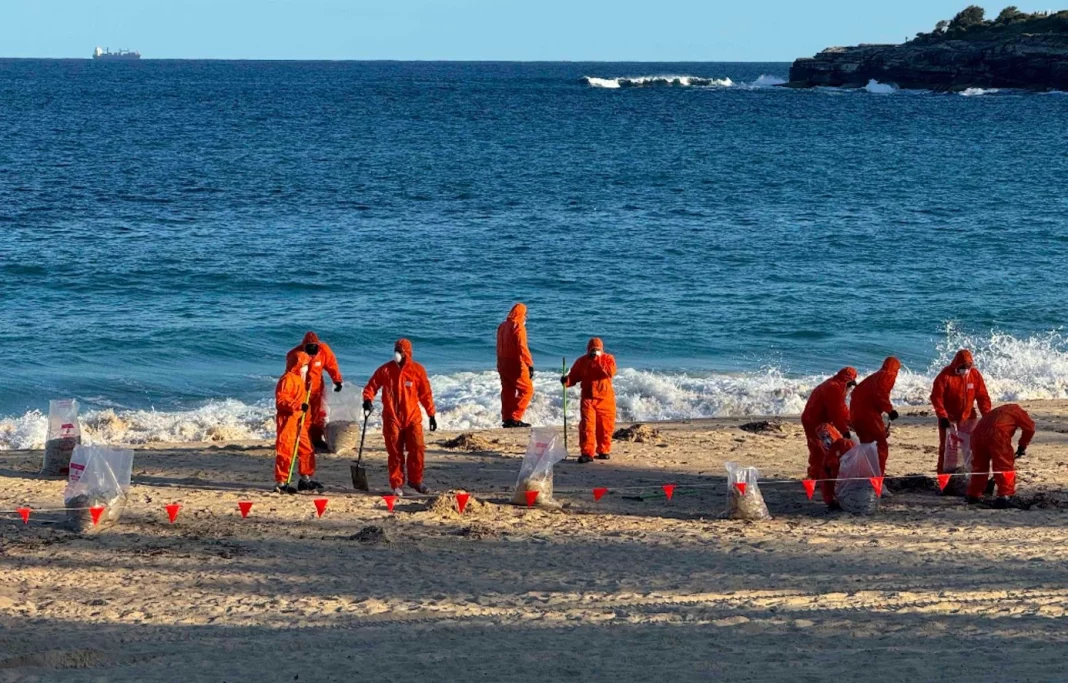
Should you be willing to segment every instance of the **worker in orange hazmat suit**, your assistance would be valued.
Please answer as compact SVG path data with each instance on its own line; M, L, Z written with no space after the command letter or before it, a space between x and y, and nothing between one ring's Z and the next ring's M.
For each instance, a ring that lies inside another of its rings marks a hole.
M994 507L1003 508L1012 506L1010 499L1015 493L1015 458L1024 456L1035 433L1035 424L1028 414L1018 404L1007 404L988 411L980 420L971 434L972 470L967 493L967 500L971 503L978 502L985 489L992 466L997 487L997 497ZM1012 446L1012 439L1017 429L1021 434L1015 455Z
M974 366L973 356L968 350L962 349L957 352L952 362L943 369L935 379L930 399L938 420L939 430L939 444L937 470L939 474L944 473L944 462L947 433L962 422L976 417L976 403L980 415L984 415L991 410L991 402L982 375Z
M616 373L616 362L613 356L604 352L602 339L592 338L588 342L586 355L576 360L569 373L561 377L561 383L567 388L581 383L580 422L579 426L580 446L579 463L587 463L595 459L608 460L610 456L616 415L616 404L612 379Z
M820 470L824 454L815 432L821 424L829 423L847 439L851 437L849 429L849 410L846 400L849 391L856 385L857 371L851 367L845 367L833 376L816 387L811 394L802 415L802 424L805 432L809 454L809 470Z
M529 427L530 425L522 421L524 414L532 399L534 390L533 382L534 368L533 360L527 344L526 319L527 307L522 303L515 303L505 321L499 325L497 332L497 367L501 383L502 426L506 428Z
M430 431L437 431L436 412L430 383L425 368L412 359L413 347L408 339L399 339L394 346L394 359L378 368L363 390L363 410L368 413L373 410L373 400L381 389L383 412L383 436L387 452L390 485L395 496L402 496L406 474L409 487L421 494L428 494L431 490L423 483L425 447L423 434L421 405L428 415Z
M329 448L325 440L326 410L324 392L323 372L327 372L334 384L334 392L340 392L343 387L343 378L335 355L329 345L319 339L315 332L310 331L305 334L302 343L289 351L286 357L298 352L305 352L311 359L308 376L311 382L310 421L309 434L316 451L328 452Z
M277 382L275 394L276 408L276 431L275 492L292 494L298 491L317 491L323 488L322 484L312 479L316 466L315 453L309 437L309 421L307 417L310 407L306 401L308 396L310 357L301 350L287 355L286 371ZM288 481L294 448L299 442L297 469L300 479L296 488Z
M877 443L880 473L885 477L888 455L888 428L882 417L885 412L891 422L899 416L889 399L902 363L894 357L887 357L880 369L859 383L852 393L850 404L850 421L861 443Z
M853 441L844 437L832 424L824 423L815 429L815 441L821 452L822 460L814 466L810 458L808 477L814 480L820 481L822 498L830 510L842 510L835 497L835 486L839 471L841 457L850 451L856 445Z

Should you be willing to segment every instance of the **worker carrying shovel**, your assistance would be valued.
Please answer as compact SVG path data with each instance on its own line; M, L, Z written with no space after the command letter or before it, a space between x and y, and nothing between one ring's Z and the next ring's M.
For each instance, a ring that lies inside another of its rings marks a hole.
M363 390L363 408L366 414L373 410L373 401L378 392L382 392L382 432L387 452L390 486L395 496L402 496L406 476L408 486L419 494L430 494L430 489L423 483L425 447L420 406L428 413L430 432L437 429L436 413L430 384L425 368L412 359L413 347L408 339L400 339L395 343L393 359L377 369Z

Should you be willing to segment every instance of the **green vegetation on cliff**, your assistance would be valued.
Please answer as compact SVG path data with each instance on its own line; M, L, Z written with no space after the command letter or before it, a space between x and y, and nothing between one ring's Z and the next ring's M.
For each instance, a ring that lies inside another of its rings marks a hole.
M1025 13L1020 11L1014 6L1005 7L993 20L985 20L985 9L972 4L960 12L951 20L939 21L931 33L918 33L912 43L931 44L951 40L987 40L1025 34L1068 33L1068 11Z

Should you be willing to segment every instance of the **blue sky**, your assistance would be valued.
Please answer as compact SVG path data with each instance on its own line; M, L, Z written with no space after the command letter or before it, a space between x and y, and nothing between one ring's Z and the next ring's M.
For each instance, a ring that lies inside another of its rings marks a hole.
M961 10L969 0L898 0L889 3L864 0L507 0L0 0L0 57L87 57L95 45L139 49L146 58L316 59L604 60L609 61L786 61L810 55L827 46L868 42L898 42ZM986 5L988 15L996 15L1003 5ZM1025 11L1047 8L1018 4Z

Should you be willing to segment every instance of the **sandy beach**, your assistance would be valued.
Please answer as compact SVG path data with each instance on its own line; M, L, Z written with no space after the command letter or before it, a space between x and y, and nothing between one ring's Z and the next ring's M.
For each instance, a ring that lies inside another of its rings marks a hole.
M82 537L62 528L63 512L36 511L25 526L14 512L0 515L0 681L308 680L340 681L375 678L457 681L716 679L737 680L1063 680L1068 641L1064 611L1068 606L1068 400L1027 403L1039 431L1018 475L1018 494L1032 509L999 511L936 495L932 479L890 480L878 514L870 519L829 512L802 487L807 454L797 419L760 434L740 430L741 419L656 424L662 436L650 443L616 443L612 461L579 466L572 457L555 468L560 512L507 505L525 446L527 430L479 431L486 451L444 448L455 432L428 434L427 483L437 491L465 489L474 496L463 516L448 506L406 497L391 514L378 494L385 491L385 455L379 435L370 435L365 459L374 493L352 491L348 454L320 458L319 473L330 503L320 519L310 497L269 494L273 450L265 443L156 444L137 447L129 505L118 527ZM0 452L0 509L61 507L64 482L39 478L40 451ZM888 476L934 473L936 422L926 410L912 409L893 427ZM727 460L760 467L771 522L722 520ZM169 524L164 505L182 504L176 524ZM656 493L665 482L678 486L671 502ZM242 499L254 503L247 520L237 510ZM610 490L596 503L593 487Z

